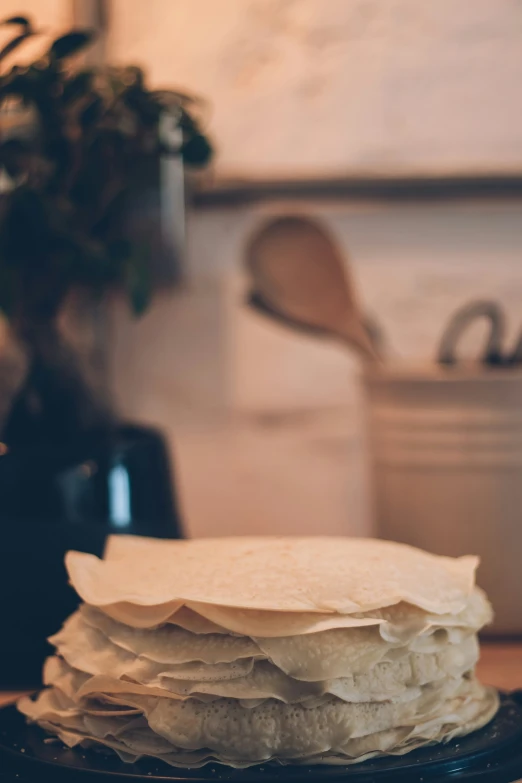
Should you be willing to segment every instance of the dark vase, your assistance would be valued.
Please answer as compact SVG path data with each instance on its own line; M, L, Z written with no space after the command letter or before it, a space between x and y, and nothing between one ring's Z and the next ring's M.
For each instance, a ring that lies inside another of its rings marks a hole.
M0 447L0 615L2 642L0 646L0 687L17 688L35 687L40 683L42 662L50 650L45 638L59 629L65 617L73 611L79 599L68 585L63 556L70 548L101 556L107 535L121 533L166 538L182 538L182 530L167 447L161 434L153 428L118 423L93 396L70 355L52 349L53 342L46 341L44 350L33 355L28 374L13 403L3 431Z

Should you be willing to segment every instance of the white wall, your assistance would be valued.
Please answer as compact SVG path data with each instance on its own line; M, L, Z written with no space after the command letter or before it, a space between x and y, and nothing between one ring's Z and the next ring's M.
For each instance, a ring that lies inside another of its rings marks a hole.
M344 349L320 340L296 334L244 308L242 264L246 240L255 225L264 222L268 213L295 209L295 205L271 204L260 207L201 211L191 214L189 226L190 266L192 276L186 291L159 301L142 321L119 329L117 342L118 362L115 384L121 408L130 416L159 423L169 432L176 457L180 494L189 531L195 535L235 533L367 533L370 529L361 396L356 377L356 363ZM470 298L494 298L505 306L509 319L509 340L513 339L522 322L522 203L361 204L335 202L300 205L325 223L340 245L354 275L365 307L384 327L392 358L432 361L447 317ZM484 336L479 327L464 342L464 354L473 355Z
M522 169L522 113L520 109L520 86L522 82L522 4L517 0L146 0L112 0L112 33L109 43L109 56L121 62L141 62L146 66L152 84L181 86L209 97L214 108L210 127L219 149L217 164L220 173L265 176L359 172L478 171Z

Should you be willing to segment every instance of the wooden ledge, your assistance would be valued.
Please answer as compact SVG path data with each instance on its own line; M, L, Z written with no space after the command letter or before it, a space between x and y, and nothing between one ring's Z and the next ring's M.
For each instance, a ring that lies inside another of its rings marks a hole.
M365 177L271 179L217 179L213 184L201 184L191 192L191 203L196 209L203 209L242 206L272 200L290 199L300 200L415 201L438 201L472 199L522 199L522 174L509 174L466 176Z

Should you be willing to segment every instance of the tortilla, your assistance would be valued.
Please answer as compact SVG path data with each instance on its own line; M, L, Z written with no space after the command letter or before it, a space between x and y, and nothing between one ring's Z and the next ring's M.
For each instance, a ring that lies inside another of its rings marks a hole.
M52 658L46 665L45 683L61 690L76 704L88 697L100 699L110 696L134 694L179 699L195 698L204 702L219 698L232 698L240 700L243 706L256 706L264 700L271 698L290 703L319 704L325 695L334 695L342 700L356 702L385 701L407 701L418 696L420 686L460 677L473 669L478 657L478 644L473 636L461 645L453 645L435 654L406 653L399 660L380 662L364 674L313 682L297 681L268 661L258 661L247 675L230 680L206 681L202 682L161 677L147 685L104 675L89 676L74 670L62 659ZM128 704L122 696L113 700L113 704Z
M128 626L138 628L154 628L166 623L173 624L196 633L219 633L254 636L259 635L269 636L298 635L343 627L359 627L369 625L379 625L383 620L362 614L346 615L333 613L291 612L281 612L258 610L249 610L212 606L193 602L190 608L169 603L157 606L142 606L125 602L99 606L108 616Z
M172 664L180 664L196 661L209 664L229 663L244 658L261 657L262 653L258 645L251 639L245 636L232 636L228 634L197 634L173 625L165 625L152 631L133 628L113 620L103 612L85 605L80 608L80 623L88 625L100 631L114 644L138 656L142 656L159 663Z
M49 639L50 643L56 646L58 652L71 666L91 675L105 675L116 678L127 678L138 682L154 684L159 682L159 676L191 680L225 680L243 676L252 670L253 658L240 658L228 663L218 663L207 665L197 661L177 664L162 664L134 654L114 644L101 632L83 621L81 613L76 612L68 619L60 632Z
M150 756L175 766L197 768L214 759L238 769L264 762L350 764L385 753L401 754L419 746L446 740L486 724L499 704L495 692L480 685L472 675L478 656L477 632L492 618L491 608L484 593L473 585L477 558L443 558L390 542L356 539L226 539L168 542L129 537L110 538L103 560L75 552L67 554L68 573L84 603L50 640L57 652L44 666L45 689L36 700L22 699L20 709L27 717L70 746L103 748L127 761Z
M384 753L404 753L422 744L449 739L487 724L497 709L498 697L493 689L485 689L473 680L465 680L457 687L446 687L442 699L427 688L415 702L396 705L387 703L374 705L347 704L333 698L320 708L295 707L269 701L255 709L244 709L228 699L205 706L192 703L187 713L188 705L162 699L144 702L146 717L73 715L68 721L59 709L53 710L41 695L35 703L25 696L19 703L20 710L72 747L77 745L103 744L117 751L128 762L144 756L159 758L174 766L200 766L210 760L220 761L239 768L277 759L285 763L307 763L344 764Z
M183 605L195 609L199 605L279 612L299 612L348 614L373 610L405 602L435 614L456 613L464 610L474 585L474 575L479 560L474 557L449 558L429 554L405 545L373 539L327 538L248 538L204 539L185 541L128 541L126 551L120 542L109 543L107 551L110 559L100 560L92 555L70 551L65 558L72 585L87 604L102 607L123 603L146 607L165 607L172 614Z
M408 635L414 635L425 628L450 626L480 628L492 620L491 607L484 594L479 588L475 588L462 611L456 614L435 615L403 602L384 609L378 609L367 612L347 615L333 613L283 612L238 609L193 603L192 608L182 607L171 613L171 605L155 606L139 606L124 602L103 606L103 612L112 618L128 626L139 628L154 628L163 623L169 623L198 634L213 633L274 637L291 635L296 636L333 629L379 625L384 637L407 640Z
M126 627L87 607L83 607L68 619L61 631L48 640L71 666L89 674L129 679L142 684L161 687L178 692L177 686L169 681L222 682L244 677L251 673L256 661L267 660L294 680L311 682L365 674L381 661L396 661L413 653L435 653L461 644L474 635L462 629L451 629L453 645L447 637L447 630L421 634L407 645L383 640L378 626L338 629L297 637L261 638L233 637L225 635L196 635L168 625L153 631L142 631Z

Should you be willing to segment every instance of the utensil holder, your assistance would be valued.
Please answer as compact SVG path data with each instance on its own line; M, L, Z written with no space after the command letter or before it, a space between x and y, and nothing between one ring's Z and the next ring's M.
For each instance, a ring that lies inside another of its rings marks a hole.
M495 610L495 620L488 632L498 635L522 635L522 372L515 369L487 369L477 365L450 368L390 366L368 371L364 378L366 395L373 491L373 510L377 535L409 544L440 554L455 556L474 553L482 558L477 581L487 591Z

